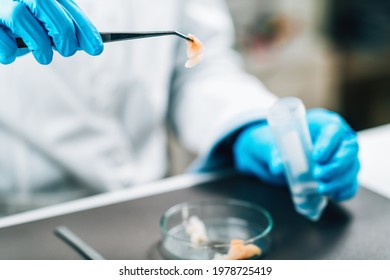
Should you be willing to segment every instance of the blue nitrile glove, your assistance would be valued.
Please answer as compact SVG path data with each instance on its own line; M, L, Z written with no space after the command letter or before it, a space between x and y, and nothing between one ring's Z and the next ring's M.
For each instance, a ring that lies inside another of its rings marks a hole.
M313 158L315 162L315 166L313 174L315 179L319 182L319 193L327 195L335 201L343 201L352 198L357 192L359 187L357 177L360 167L360 163L358 157L358 146L357 135L341 116L335 113L321 109L313 109L308 112L307 117L310 131L313 141Z
M356 134L345 121L344 119L337 114L323 109L314 109L308 111L307 116L311 137L313 141L313 151L312 155L315 164L313 172L314 178L319 182L318 193L328 196L335 201L342 201L352 198L356 193L358 189L357 175L360 167L358 156L358 146ZM275 185L281 185L286 184L283 165L277 150L270 128L265 121L264 123L251 125L240 133L233 146L233 152L236 168L243 173L254 175L263 181Z
M17 47L14 37L21 37L38 62L42 64L48 64L52 61L53 53L50 38L52 38L54 44L54 48L63 56L67 57L73 55L77 50L81 49L91 55L99 55L103 50L103 45L101 37L96 29L76 4L71 0L0 0L0 63L5 64L12 63L21 52Z

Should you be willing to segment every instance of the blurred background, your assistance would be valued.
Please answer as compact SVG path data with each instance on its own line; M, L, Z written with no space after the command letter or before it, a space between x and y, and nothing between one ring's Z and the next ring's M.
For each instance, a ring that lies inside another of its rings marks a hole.
M323 107L340 113L356 131L384 124L390 123L390 1L386 0L301 0L297 1L285 0L227 0L236 28L236 48L243 56L245 69L257 77L277 96L298 96L303 100L307 108ZM175 142L171 148L173 160L172 174L180 173L192 157L181 153Z
M248 0L242 1L228 0L237 30L237 48L244 56L246 69L261 79L274 94L281 96L293 95L302 97L307 107L324 107L337 111L343 115L355 129L359 130L390 122L390 2L385 0L319 0L315 1L305 0L296 1L286 0Z

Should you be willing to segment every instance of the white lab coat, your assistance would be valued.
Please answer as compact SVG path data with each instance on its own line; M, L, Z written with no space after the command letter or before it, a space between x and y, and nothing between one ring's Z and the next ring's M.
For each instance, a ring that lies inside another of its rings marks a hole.
M70 175L85 185L100 191L117 189L160 178L166 174L167 162L165 124L171 125L184 147L200 156L199 167L219 156L209 153L227 135L247 123L263 118L265 111L276 99L256 79L246 74L240 69L238 56L230 49L233 39L232 23L224 2L219 0L145 0L141 1L127 0L98 1L94 0L78 0L77 2L100 31L128 31L173 30L196 35L205 45L205 58L199 65L191 69L184 68L186 57L186 41L175 37L165 37L106 44L104 54L95 58L80 52L71 58L63 58L56 53L53 63L48 66L40 66L30 54L20 58L10 66L0 66L0 189L5 190L13 188L36 188L53 184Z

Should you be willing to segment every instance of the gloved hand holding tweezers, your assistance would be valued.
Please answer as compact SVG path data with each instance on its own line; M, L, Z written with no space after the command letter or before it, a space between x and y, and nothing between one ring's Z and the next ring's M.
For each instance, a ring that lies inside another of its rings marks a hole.
M82 50L91 55L99 55L103 50L103 44L102 39L97 30L77 5L71 0L43 1L32 0L28 1L0 0L0 63L5 64L11 63L20 55L26 53L27 48L23 50L19 49L15 37L21 37L27 47L32 53L37 61L42 64L48 64L52 61L53 55L53 46L63 56L67 57L72 55L78 50Z

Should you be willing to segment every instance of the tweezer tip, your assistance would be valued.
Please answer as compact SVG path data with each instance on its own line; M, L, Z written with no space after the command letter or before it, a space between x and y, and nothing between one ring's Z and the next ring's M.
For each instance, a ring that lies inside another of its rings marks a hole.
M175 34L184 39L188 41L194 42L194 39L187 36L179 32L175 31L174 32Z

